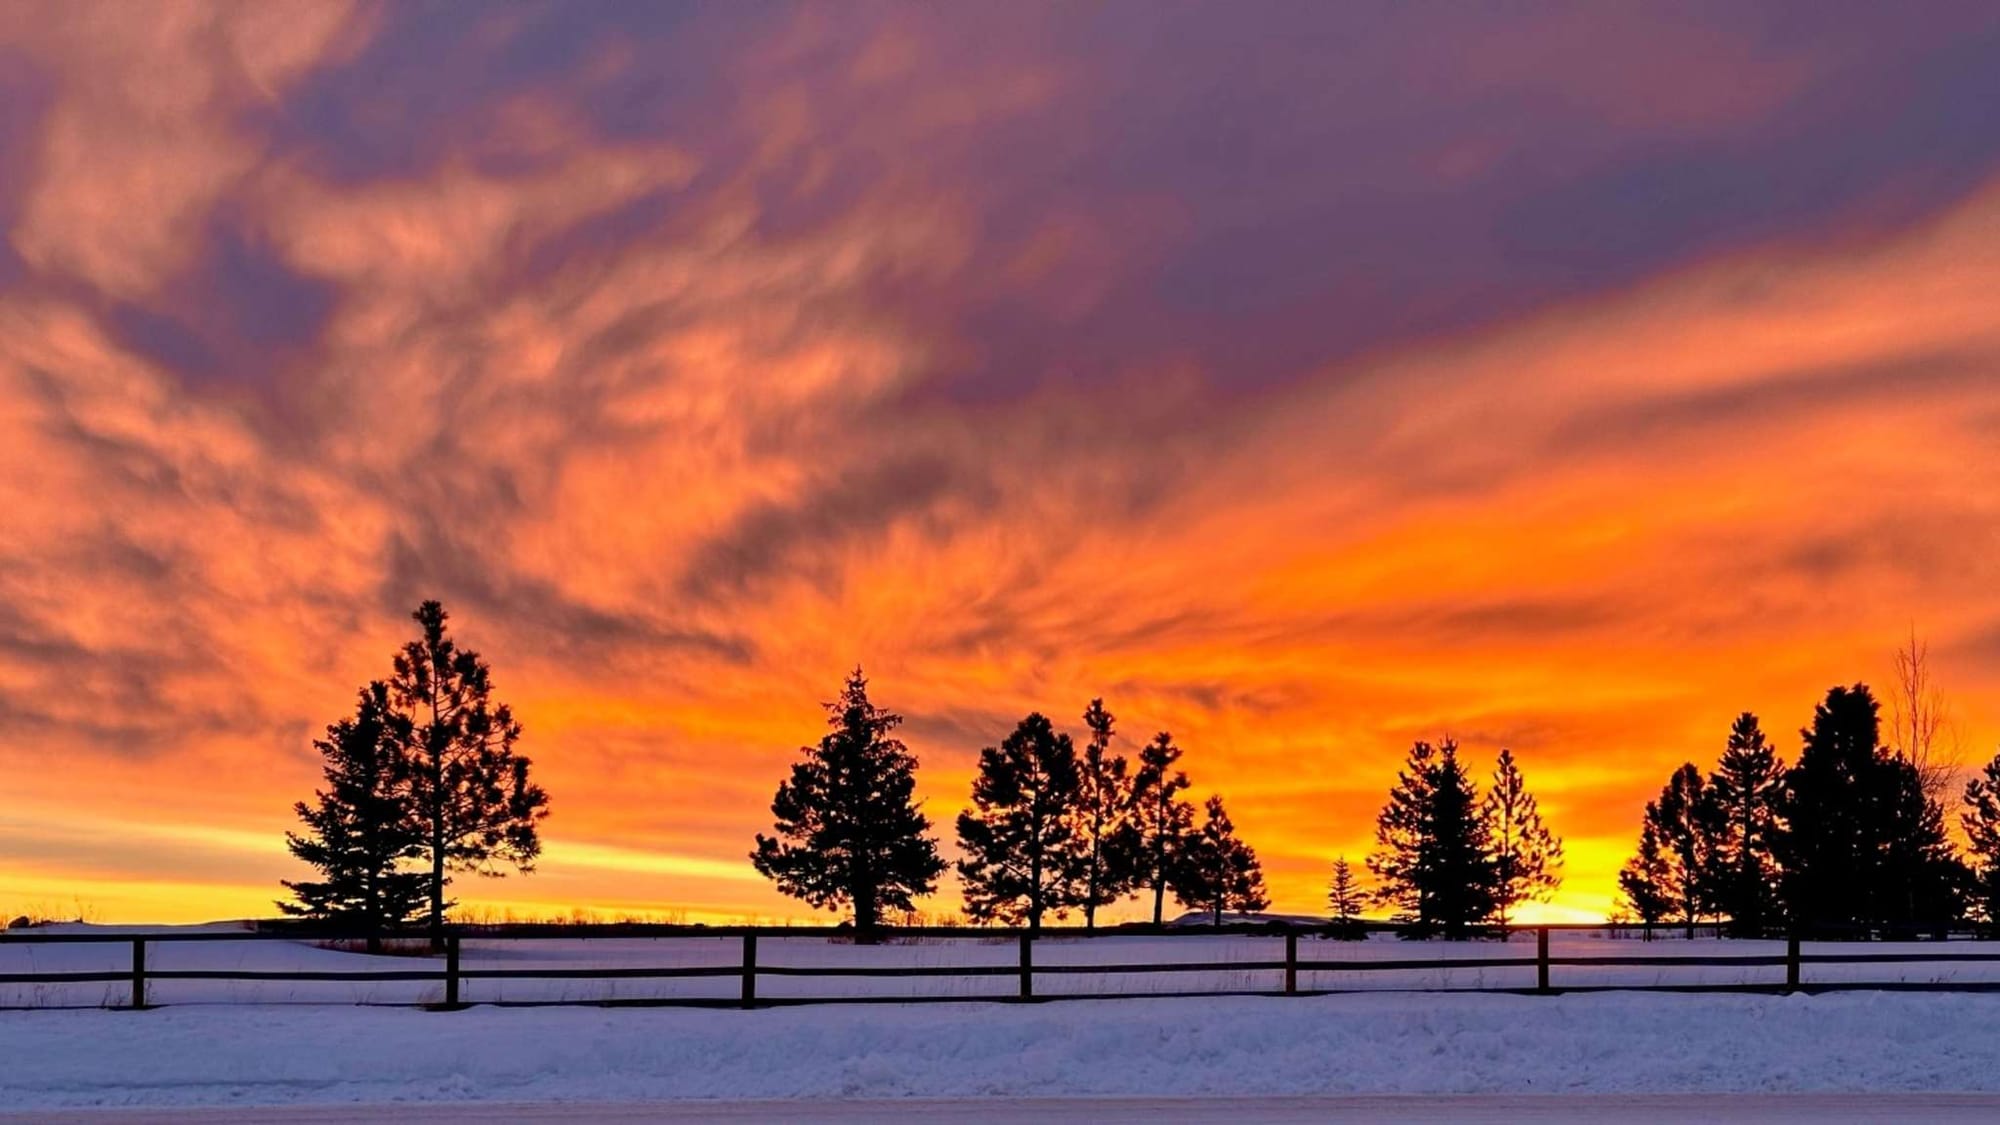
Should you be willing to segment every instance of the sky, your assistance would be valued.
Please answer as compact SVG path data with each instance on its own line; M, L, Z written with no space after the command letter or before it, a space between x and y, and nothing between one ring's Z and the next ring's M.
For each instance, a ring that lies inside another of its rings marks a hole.
M1994 4L814 4L8 3L0 54L0 911L162 922L263 915L299 867L282 840L320 776L311 740L388 667L420 600L441 598L527 729L521 746L553 800L537 872L458 886L473 915L807 919L746 862L776 786L856 663L921 760L917 791L948 844L978 754L1035 709L1077 734L1089 699L1104 697L1128 752L1170 729L1200 797L1221 792L1284 911L1320 909L1331 861L1371 850L1375 815L1411 741L1453 736L1480 775L1509 746L1570 857L1549 920L1603 918L1644 804L1682 760L1712 766L1738 711L1755 710L1785 756L1829 685L1889 681L1898 642L1923 637L1967 764L2000 750L2000 17ZM957 910L949 877L929 908Z

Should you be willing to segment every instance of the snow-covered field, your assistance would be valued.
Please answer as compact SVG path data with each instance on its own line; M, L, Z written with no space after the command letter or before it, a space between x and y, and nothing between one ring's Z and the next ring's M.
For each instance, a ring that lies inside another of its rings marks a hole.
M761 998L850 997L893 1002L766 1009L476 1007L451 1013L366 1005L439 1001L441 982L153 980L150 1012L94 1010L129 997L127 982L0 984L0 1003L72 1009L0 1012L0 1111L92 1106L334 1105L461 1101L639 1103L679 1099L1156 1097L1479 1093L2000 1092L2000 994L1848 991L1818 995L1575 993L1551 997L1473 994L1466 989L1532 987L1534 965L1380 970L1302 968L1300 988L1385 990L1323 997L1159 997L1049 1004L893 1004L897 998L1012 996L1018 947L1009 939L937 939L867 948L810 936L759 940ZM464 945L465 1000L735 999L740 938L482 940ZM1280 989L1283 938L1200 935L1043 940L1034 950L1038 972L1037 994ZM150 942L148 971L273 972L438 971L432 957L367 957L296 940ZM1648 965L1556 965L1555 987L1778 983L1784 967ZM1301 961L1484 960L1535 955L1532 936L1512 943L1298 942ZM1783 943L1612 940L1594 933L1556 935L1553 957L1783 956ZM0 940L0 974L130 971L130 944L49 944ZM1852 966L1806 964L1804 981L2000 982L2000 963L1916 961ZM622 971L707 966L724 975L665 979L485 978L470 974L499 969ZM1809 954L1959 955L1995 951L1991 944L1807 946ZM952 969L992 967L996 976L789 976L782 969ZM1121 974L1113 965L1199 962L1198 972Z
M622 939L468 940L464 943L462 998L468 1002L681 999L729 1000L739 996L741 941L733 936ZM762 937L758 943L759 999L833 998L1008 997L1018 991L1016 942L1009 938L948 938L864 947L821 937ZM150 979L147 999L153 1004L228 1003L424 1004L443 1000L440 958L379 956L328 949L307 941L152 941L147 950L148 974L179 971L275 973L414 972L430 979L386 982ZM1137 995L1183 992L1278 991L1283 987L1283 937L1179 935L1044 939L1034 947L1036 994ZM1462 962L1535 957L1534 938L1524 933L1511 942L1403 942L1384 936L1362 943L1300 938L1300 971L1301 991L1533 988L1534 965L1362 970L1364 964L1414 960ZM1611 939L1596 931L1557 932L1550 941L1552 958L1638 958L1643 965L1554 965L1550 983L1560 988L1783 984L1783 964L1693 966L1668 963L1683 957L1783 958L1784 942ZM1971 954L2000 956L2000 943L1951 943L1806 944L1806 957L1908 955L1925 959L1900 963L1804 965L1802 983L2000 983L2000 962L1934 961ZM48 944L0 939L0 974L128 973L132 952L129 943ZM0 983L0 1007L95 1006L128 1002L129 983ZM504 979L479 976L494 971L630 973L665 968L713 970L714 976ZM786 971L856 970L940 970L937 976L793 976ZM1191 962L1212 968L1176 973L1115 971L1116 966ZM967 967L987 970L991 976L948 976Z
M2000 1090L2000 996L1957 994L1698 995L1611 993L1549 997L1409 993L1295 998L1144 999L1040 1005L834 1005L751 1011L660 1008L475 1008L456 1012L300 1005L191 1006L139 1011L0 1012L0 1110L100 1105L259 1105L469 1101L518 1102L773 1098L1293 1095L1334 1093L1975 1092Z

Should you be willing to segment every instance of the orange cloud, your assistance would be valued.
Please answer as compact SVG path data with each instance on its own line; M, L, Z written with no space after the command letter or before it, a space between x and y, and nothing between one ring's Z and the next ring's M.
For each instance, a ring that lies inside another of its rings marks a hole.
M1479 322L1325 353L1282 379L1236 383L1224 360L1160 311L1156 347L1118 313L1203 216L1143 191L1116 225L1085 194L1014 232L970 136L1032 134L1092 85L1076 59L947 50L926 20L834 27L806 12L728 61L745 93L681 136L632 136L532 81L407 163L371 177L266 152L252 113L381 44L366 20L276 21L254 6L205 20L177 7L97 37L104 10L32 47L60 75L31 193L7 232L31 276L0 295L0 906L85 900L106 918L263 914L290 866L281 837L317 777L308 739L385 666L419 597L442 596L529 728L525 744L554 799L548 858L536 876L462 888L485 907L799 917L743 861L776 784L846 669L861 661L924 761L919 791L947 837L978 752L1032 708L1067 722L1102 694L1129 745L1173 729L1200 791L1220 791L1266 862L1279 909L1315 909L1331 858L1368 851L1374 813L1410 740L1454 733L1477 763L1511 745L1571 854L1557 916L1601 916L1642 803L1680 760L1712 761L1737 710L1757 709L1781 747L1827 684L1879 676L1911 621L1930 635L1973 754L2000 742L1999 510L2000 351L1987 296L2000 288L2000 185L1885 235L1872 220L1819 240L1753 240ZM300 278L331 294L258 382L206 385L116 314L129 304L208 328L173 289L216 252L202 232L221 221L255 230L252 278ZM1783 105L1813 69L1802 63L1735 100L1605 113L1679 134ZM640 62L605 48L561 81L623 82ZM1139 341L1098 369L1096 327ZM1286 328L1306 337L1335 307L1310 304ZM187 56L201 67L120 69L119 61ZM1079 345L1030 370L1040 337Z

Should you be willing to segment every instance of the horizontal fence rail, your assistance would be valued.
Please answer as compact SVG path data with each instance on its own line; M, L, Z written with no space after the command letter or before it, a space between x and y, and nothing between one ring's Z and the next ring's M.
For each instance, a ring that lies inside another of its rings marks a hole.
M0 931L0 986L116 985L96 1007L148 1008L156 983L205 981L430 985L435 992L419 1000L346 1000L342 1003L385 1003L450 1010L478 1003L508 1006L573 1005L667 1005L755 1008L820 1003L902 1003L1210 995L1323 995L1354 991L1473 992L1528 994L1611 991L1699 992L1882 991L2000 991L2000 981L1804 979L1804 967L2000 963L2000 950L1870 951L1805 952L1798 937L1786 939L1784 952L1706 955L1550 952L1550 933L1584 931L1613 936L1638 927L1584 924L1512 927L1491 955L1455 957L1336 957L1301 955L1301 939L1328 936L1320 929L1259 924L1221 927L1045 928L1036 934L1019 928L907 927L883 930L888 949L907 942L967 942L1015 946L1009 960L970 964L775 964L759 958L759 941L790 939L852 940L846 927L530 926L463 926L448 932L423 967L343 970L239 967L164 968L156 956L164 946L286 942L357 954L366 947L366 936L291 926L260 926L242 931L84 932ZM719 939L738 950L734 962L700 965L550 965L511 967L464 963L465 942L714 942ZM1260 939L1283 956L1219 960L1162 959L1036 962L1038 939L1136 937L1190 940L1223 936ZM596 982L724 979L741 981L734 995L465 998L468 983L520 981ZM1012 978L1005 990L959 994L766 995L759 981L953 979L996 981ZM1181 976L1222 974L1234 981L1265 976L1250 986L1038 993L1036 983L1078 977ZM129 945L130 965L15 971L10 948ZM1724 968L1783 969L1783 980L1615 982L1555 970ZM1484 970L1519 971L1521 982L1330 987L1326 974L1447 973ZM1312 950L1367 949L1367 944L1328 939ZM430 942L426 934L383 935L383 943ZM1533 936L1533 952L1506 953L1513 938ZM0 1007L53 1007L82 1005L1 1000ZM1395 927L1369 922L1367 932L1395 932Z

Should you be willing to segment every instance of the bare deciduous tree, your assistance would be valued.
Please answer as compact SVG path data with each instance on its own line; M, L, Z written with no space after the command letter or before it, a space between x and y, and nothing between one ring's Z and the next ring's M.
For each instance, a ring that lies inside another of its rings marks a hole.
M1903 756L1916 768L1925 796L1940 803L1952 796L1961 767L1959 741L1950 713L1949 703L1934 679L1929 661L1927 644L1912 627L1907 643L1894 653L1895 681L1890 695L1891 713L1890 743Z

